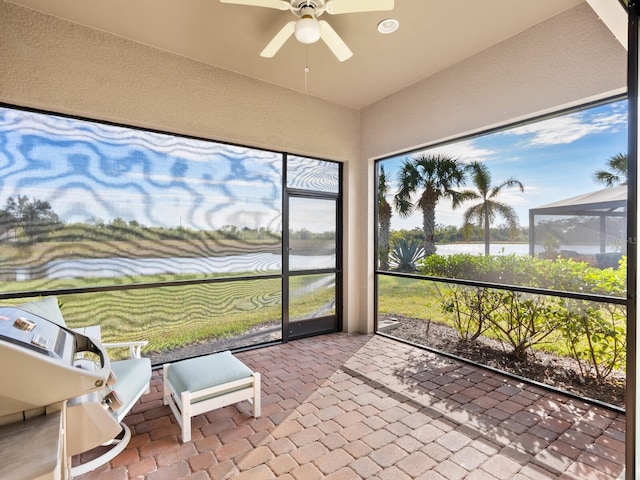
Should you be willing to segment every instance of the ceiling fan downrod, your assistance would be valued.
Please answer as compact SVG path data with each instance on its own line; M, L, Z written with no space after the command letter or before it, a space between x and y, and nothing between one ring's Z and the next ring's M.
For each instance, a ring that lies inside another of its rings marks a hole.
M293 7L296 9L301 11L304 8L308 7L313 9L314 11L318 9L318 7L323 7L325 3L321 1L319 2L315 0L292 0L291 2Z

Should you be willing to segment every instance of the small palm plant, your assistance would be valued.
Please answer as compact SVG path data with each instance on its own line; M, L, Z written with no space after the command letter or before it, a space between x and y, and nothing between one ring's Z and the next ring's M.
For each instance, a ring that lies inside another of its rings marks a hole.
M417 269L416 263L424 256L424 250L423 243L421 240L414 238L404 238L394 242L392 251L390 253L390 257L391 263L395 265L396 269L400 272L409 273L415 272Z

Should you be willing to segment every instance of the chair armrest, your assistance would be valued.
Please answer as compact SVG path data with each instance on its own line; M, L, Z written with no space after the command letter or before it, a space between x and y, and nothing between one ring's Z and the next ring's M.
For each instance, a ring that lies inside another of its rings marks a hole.
M124 348L128 347L130 351L130 358L141 358L141 348L148 345L148 341L144 341L120 342L106 343L102 343L102 346L106 348Z

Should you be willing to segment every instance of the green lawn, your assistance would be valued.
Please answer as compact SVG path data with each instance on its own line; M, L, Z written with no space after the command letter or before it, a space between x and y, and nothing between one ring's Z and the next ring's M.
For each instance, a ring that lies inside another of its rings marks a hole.
M58 297L64 317L70 328L100 324L104 341L125 341L145 339L151 341L146 350L158 351L212 338L230 337L246 331L253 326L274 321L279 322L281 318L281 279L272 279L138 289L64 295ZM47 282L46 289L79 288L104 284L111 284L118 279L120 284L146 283L185 279L185 276L170 275L148 277L96 279L51 280ZM31 283L42 289L41 281L2 282L0 289L7 291L27 291L32 289ZM29 298L2 302L6 304L16 304L31 300Z
M447 319L440 310L438 298L434 291L435 286L434 282L398 277L378 275L378 315L401 316L418 319L431 320L436 322L449 323Z
M273 278L202 284L62 295L58 296L64 318L70 327L74 328L93 325L101 325L103 342L143 340L151 342L145 351L162 351L194 343L238 336L255 326L270 323L280 323L282 318L282 279ZM335 287L308 289L307 284L316 280L316 276L303 276L291 278L291 291L298 293L291 305L290 318L303 318L330 302L335 296ZM53 280L47 281L46 289L79 288L116 282L122 284L164 282L191 279L195 276L163 275L162 276ZM0 282L0 289L7 291L30 291L35 284L42 289L41 281ZM7 305L22 303L32 299L27 298L2 302Z

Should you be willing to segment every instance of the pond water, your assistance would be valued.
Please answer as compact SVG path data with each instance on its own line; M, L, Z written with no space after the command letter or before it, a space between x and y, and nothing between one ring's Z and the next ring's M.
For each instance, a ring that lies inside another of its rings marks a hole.
M62 279L96 277L110 277L173 274L197 274L249 272L258 273L276 273L282 270L282 255L270 253L252 253L250 254L191 258L179 257L157 258L121 258L117 257L107 258L63 260L57 260L49 262L41 266L22 268L16 271L16 281L35 279ZM290 255L290 270L302 270L331 268L335 267L335 255L318 255L312 256Z
M111 277L174 274L198 274L250 272L255 273L276 273L282 270L282 255L271 253L251 253L249 254L212 257L124 258L115 257L107 258L64 260L55 260L39 266L21 268L16 270L15 280L20 281L35 279L63 279L97 277ZM335 255L330 254L322 255L290 255L290 270L306 270L335 268ZM478 255L484 254L484 243L457 243L437 245L437 255L449 255L459 253ZM495 255L529 255L529 245L522 243L501 243L490 245L490 254ZM599 245L585 245L566 248L586 255L596 254L599 249Z
M480 255L484 254L484 243L456 243L454 244L444 244L436 245L436 253L439 255L464 254L476 254ZM529 255L529 244L519 243L502 243L498 244L490 244L490 255L507 255L511 254L524 255Z
M453 244L444 244L436 245L436 253L440 255L463 254L484 254L484 243L455 243ZM490 245L490 255L508 255L512 254L521 255L529 255L529 243L496 243ZM565 245L558 247L558 250L562 250L575 251L582 255L594 255L600 252L600 244L592 244L590 245ZM607 248L607 252L612 252L617 250L611 248ZM537 246L537 252L541 250L541 246Z

